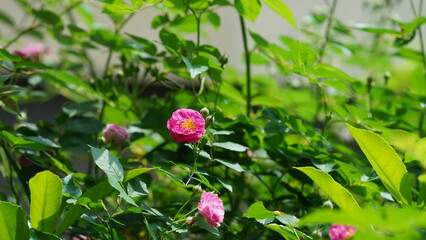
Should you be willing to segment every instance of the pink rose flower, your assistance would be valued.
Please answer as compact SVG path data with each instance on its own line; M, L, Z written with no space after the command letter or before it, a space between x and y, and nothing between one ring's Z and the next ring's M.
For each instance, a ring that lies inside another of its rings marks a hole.
M129 139L130 137L129 133L128 133L122 128L121 128L114 124L107 124L107 125L103 132L103 136L106 142L113 142L118 145L122 145L123 144L125 140Z
M210 227L219 227L221 222L223 222L223 220L225 212L223 205L223 203L217 195L213 193L204 191L202 194L200 201L198 204L198 210L202 216L203 216Z
M329 235L330 239L333 240L341 240L348 239L354 236L356 231L356 229L355 227L338 224L332 224L330 228Z
M179 142L195 143L195 142L199 141L205 132L205 121L202 115L197 111L190 109L179 109L173 113L171 118L167 122L167 127L170 132L170 136L174 141Z
M33 43L26 46L19 51L14 51L13 54L19 56L24 60L25 58L29 58L32 62L38 62L41 55L47 53L46 49L44 45L40 43Z

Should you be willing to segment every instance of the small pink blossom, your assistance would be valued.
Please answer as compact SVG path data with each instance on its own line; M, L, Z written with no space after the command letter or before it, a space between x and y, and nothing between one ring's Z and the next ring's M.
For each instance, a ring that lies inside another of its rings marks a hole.
M210 227L219 227L223 220L225 212L223 205L223 203L219 197L215 194L210 192L205 192L205 190L202 194L200 201L198 204L198 210L202 216L203 216Z
M77 237L74 236L70 239L73 240L91 240L91 238L87 236L81 235L80 235Z
M130 137L129 133L127 133L125 129L121 128L114 124L107 124L107 125L103 132L103 136L106 142L113 142L118 145L122 145L123 144L125 140L129 139Z
M330 228L329 235L330 239L333 240L341 240L348 239L354 236L356 231L356 228L351 226L348 226L340 224L332 224Z
M14 51L13 54L19 56L24 60L24 59L28 58L33 62L37 62L40 60L40 56L47 53L46 49L44 45L40 43L31 43L33 44L29 44L20 50L18 51Z
M193 226L195 223L195 219L192 217L187 217L185 221L189 226Z
M179 142L195 143L195 142L199 141L205 132L205 121L202 115L197 111L190 109L180 109L173 112L172 116L167 122L167 127L170 132L170 136L174 141Z

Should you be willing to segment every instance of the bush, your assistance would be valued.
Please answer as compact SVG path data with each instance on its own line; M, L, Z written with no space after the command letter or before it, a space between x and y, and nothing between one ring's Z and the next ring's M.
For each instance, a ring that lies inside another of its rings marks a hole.
M335 17L337 0L327 1L327 11L313 11L305 24L296 23L288 6L281 0L170 0L35 1L17 0L30 22L20 27L4 9L0 13L0 21L14 36L2 36L0 54L0 106L14 119L0 121L1 172L5 182L0 198L1 239L319 239L424 239L426 235L425 205L426 201L426 148L424 121L426 110L426 60L421 27L426 21L421 15L422 1L417 5L412 1L414 20L405 22L389 17L391 10L399 5L401 1L364 1L365 9L376 15L377 22L350 25ZM241 73L228 65L228 57L218 47L204 44L201 37L202 29L209 25L219 29L221 24L218 12L222 8L233 9L239 16L244 49L245 69ZM283 18L283 22L305 34L303 40L281 35L279 45L246 28L245 21L255 21L262 8L269 8ZM150 27L159 34L159 42L148 36L130 34L123 31L124 26L145 9L157 9ZM64 101L54 119L33 121L19 107L27 103L42 103L48 112L53 113L45 101ZM102 14L112 22L112 28L103 27L93 14L94 8L102 8ZM251 70L256 66L267 66L274 71L255 73ZM59 46L55 49L40 42L53 42ZM105 58L94 58L97 52L104 53ZM28 37L34 42L28 45L23 44Z

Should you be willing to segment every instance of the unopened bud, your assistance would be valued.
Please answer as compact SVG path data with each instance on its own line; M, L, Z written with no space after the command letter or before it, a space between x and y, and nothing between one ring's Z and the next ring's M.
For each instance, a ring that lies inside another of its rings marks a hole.
M205 122L206 127L207 127L211 124L213 123L214 119L213 115L210 115L206 117Z
M195 223L195 219L193 217L190 217L186 218L185 222L190 226L193 226Z
M196 185L193 187L193 191L196 193L200 193L204 191L203 190L201 186L200 185Z
M209 111L208 108L205 107L200 110L201 115L205 118L209 115Z
M328 200L324 202L323 205L323 206L328 208L333 209L333 202L332 204L331 200Z

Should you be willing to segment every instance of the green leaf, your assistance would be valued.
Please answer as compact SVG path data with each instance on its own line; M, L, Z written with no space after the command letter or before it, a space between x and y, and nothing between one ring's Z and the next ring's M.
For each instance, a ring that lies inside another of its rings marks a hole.
M406 153L405 158L405 162L407 163L415 160L420 161L420 163L424 166L426 166L426 138L422 138L418 140L413 144L412 143L410 150Z
M397 129L387 129L383 131L382 136L387 142L398 150L405 152L406 152L411 149L419 138L418 135L403 130Z
M202 73L203 72L207 71L209 68L208 66L192 65L186 57L182 56L181 56L184 62L188 68L192 79L194 79L197 75Z
M25 212L20 206L7 202L0 201L0 235L2 239L6 240L29 239L29 230L28 226Z
M121 2L116 2L118 3L110 4L105 4L104 6L103 13L109 14L112 15L118 15L131 14L137 12L135 9Z
M280 0L262 0L265 4L278 14L284 19L297 29L299 29L295 20L292 13L291 9L284 3Z
M18 148L26 148L44 151L48 149L44 146L44 145L31 140L27 140L22 137L18 136L15 136L9 132L8 132L4 130L2 132L1 130L0 138L4 139L5 141L13 147Z
M320 63L322 64L317 64L315 67L314 75L318 78L335 79L343 80L349 82L354 82L359 81L359 80L350 76L346 73L339 69L333 66L326 64L324 64Z
M354 24L350 25L351 28L359 30L366 32L378 34L390 34L399 35L400 33L399 31L392 29L386 29L376 25L371 24L357 23L358 24Z
M148 195L149 191L146 184L143 182L139 180L134 179L130 181L127 187L127 191L130 197L136 197Z
M52 68L42 63L38 62L24 61L20 61L15 64L14 69L19 69L30 70L32 71L34 69L48 69Z
M43 22L56 28L58 28L58 30L62 30L63 26L63 23L59 15L49 10L43 9L39 10L33 10L33 14Z
M12 18L7 14L3 11L0 11L0 21L10 26L14 26L14 22L13 18Z
M350 192L345 188L333 179L330 175L323 171L312 167L294 167L294 168L303 172L307 175L327 194L341 209L349 211L355 211L361 208L360 207Z
M122 182L124 178L124 171L122 165L118 159L114 156L107 150L103 150L90 146L89 146L91 150L92 154L92 156L96 164L107 176L115 179L119 182Z
M6 81L12 76L13 76L13 73L10 74L0 75L0 83L2 83ZM6 87L5 85L4 87Z
M107 178L110 185L115 189L119 191L119 196L123 198L126 202L135 206L138 207L138 206L136 203L127 193L120 182L115 178L109 175L108 174Z
M72 205L69 209L56 231L55 234L59 236L83 214L86 210L85 208L79 205ZM108 194L113 190L108 181L109 180L105 180L91 188L82 194L81 197L85 198L89 198L93 202L94 202L104 197ZM138 168L140 169L135 169L125 172L123 182L126 182L140 175L153 169L154 168Z
M31 220L31 224L34 229L44 232L52 233L55 227L58 220L61 206L62 198L62 188L63 188L61 179L56 175L49 171L42 171L44 172L37 173L34 177L30 179L29 184L31 195L30 214Z
M234 170L238 172L245 172L245 171L241 166L239 163L234 163L227 161L219 159L216 159L214 160Z
M139 9L144 3L144 1L142 0L130 0L130 1L132 5L135 9Z
M11 97L3 95L2 97L0 94L0 108L12 114L19 115L20 115L20 110L19 106L16 101L14 101Z
M65 71L53 70L48 70L38 73L36 73L49 83L56 87L58 92L76 102L80 102L95 99L100 97L99 93L94 90L87 81L80 78L75 75Z
M257 201L259 202L254 203L249 207L247 211L243 216L244 217L259 219L263 219L272 218L276 216L276 214L272 211L267 210L264 205L262 201Z
M214 141L213 146L229 150L239 152L244 152L249 149L248 148L248 147L232 142L215 142Z
M162 43L166 46L169 51L177 55L178 55L178 51L181 49L183 44L181 42L177 36L173 33L165 29L162 29L160 32L160 38Z
M18 56L10 53L6 50L4 49L0 49L0 61L8 61L6 60L17 62L21 61L21 58Z
M218 182L229 191L232 192L233 192L233 188L232 185L227 182L224 182L226 181L219 179L221 178L217 178Z
M311 239L313 238L309 236L298 230L289 228L289 227L281 225L273 224L269 224L264 226L278 233L283 237L288 240L297 240L304 239L306 240ZM297 237L296 235L297 232Z
M240 15L248 19L253 22L255 21L261 10L261 5L259 1L260 0L235 0L235 7Z
M347 127L365 155L386 188L398 202L406 205L410 205L412 201L411 190L411 186L408 177L407 169L398 155L392 147L379 135L367 130L358 129L347 124Z

